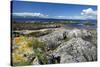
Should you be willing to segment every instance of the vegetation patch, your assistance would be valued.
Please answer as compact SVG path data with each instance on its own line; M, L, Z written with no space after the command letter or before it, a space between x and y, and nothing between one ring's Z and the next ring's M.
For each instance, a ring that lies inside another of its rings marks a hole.
M43 31L38 31L27 34L27 36L32 36L37 37L41 36L46 35L52 32L51 30L47 30Z
M13 43L13 48L14 46L12 54L12 60L13 66L29 65L30 65L33 63L29 61L32 60L29 58L38 57L38 59L42 61L44 65L45 63L46 65L46 57L44 53L45 53L45 43L41 42L36 38L34 37L21 36L19 37L14 38Z

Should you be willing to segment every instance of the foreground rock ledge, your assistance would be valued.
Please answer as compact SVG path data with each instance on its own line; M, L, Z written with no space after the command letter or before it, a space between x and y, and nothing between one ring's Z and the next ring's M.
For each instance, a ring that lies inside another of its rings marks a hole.
M54 56L60 56L61 58L60 63L66 63L79 62L95 61L97 60L97 51L95 46L89 42L84 40L81 38L74 38L72 39L67 42L62 43L57 49L57 51L56 49L54 53L53 51Z

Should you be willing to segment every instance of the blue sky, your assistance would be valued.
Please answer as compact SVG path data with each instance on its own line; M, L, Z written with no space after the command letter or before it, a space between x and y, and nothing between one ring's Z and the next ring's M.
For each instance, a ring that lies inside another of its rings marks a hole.
M13 4L12 7L13 7L12 11L12 15L15 16L24 16L22 17L33 16L31 17L35 16L49 18L53 18L68 19L96 19L97 17L97 7L96 6L84 5L80 5L66 4L61 4L47 3L33 2L17 1L13 0Z

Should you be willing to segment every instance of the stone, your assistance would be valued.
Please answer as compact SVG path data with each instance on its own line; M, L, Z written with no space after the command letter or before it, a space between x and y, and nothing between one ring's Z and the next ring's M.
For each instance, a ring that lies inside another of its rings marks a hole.
M40 65L38 58L36 57L32 63L34 65Z

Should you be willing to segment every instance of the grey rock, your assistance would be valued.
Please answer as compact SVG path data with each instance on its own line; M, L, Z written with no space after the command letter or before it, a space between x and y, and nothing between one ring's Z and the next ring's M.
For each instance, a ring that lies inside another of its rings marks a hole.
M32 63L34 65L40 65L38 58L36 57Z
M93 39L92 36L91 32L87 30L83 29L75 29L69 30L64 29L60 30L57 30L53 32L50 34L43 36L39 38L40 40L46 42L47 46L50 48L57 48L52 52L54 53L52 53L54 57L56 57L60 56L60 63L66 63L81 62L96 61L97 59L97 49L93 42L91 42L92 40L90 39ZM65 41L64 38L68 38L68 41Z
M62 41L66 36L66 34L67 30L61 30L59 31L57 30L52 33L41 37L38 39L46 43L48 48L54 48L60 45L63 41Z
M82 35L82 31L78 29L75 29L71 30L68 34L67 36L66 34L67 37L71 39L71 38L76 37L81 37Z
M84 40L81 38L73 38L68 41L63 43L55 50L53 54L55 55L53 56L61 56L61 60L60 63L64 63L77 62L93 61L96 61L97 57L97 52L96 54L97 51L95 46L89 42Z
M75 29L72 30L68 33L67 33L66 37L70 39L73 38L77 38L78 37L86 39L92 36L92 35L88 30L84 29L83 30L75 28Z

